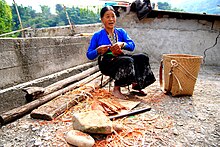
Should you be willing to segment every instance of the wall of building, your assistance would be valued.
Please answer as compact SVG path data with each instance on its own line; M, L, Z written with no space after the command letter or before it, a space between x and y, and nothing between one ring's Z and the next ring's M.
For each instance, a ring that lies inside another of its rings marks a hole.
M163 54L189 54L203 56L205 57L205 65L215 65L220 66L220 49L220 16L210 19L210 17L201 18L199 19L200 15L192 14L195 17L187 17L183 19L179 18L170 18L169 14L159 17L145 18L141 20L138 19L135 13L130 13L128 16L122 13L118 20L118 26L124 28L129 34L131 38L135 41L136 45L136 52L145 52L149 55L152 62L160 62Z
M1 47L0 56L0 73L1 81L0 86L1 88L5 87L12 86L16 84L29 81L56 72L78 65L88 62L88 60L85 55L89 42L89 37L39 37L37 38L13 39L0 39L0 49Z

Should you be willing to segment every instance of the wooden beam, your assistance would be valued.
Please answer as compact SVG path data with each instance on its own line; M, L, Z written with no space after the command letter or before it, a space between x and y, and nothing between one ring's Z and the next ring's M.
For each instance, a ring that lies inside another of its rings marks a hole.
M31 27L27 27L29 28L26 28L14 31L7 33L1 34L0 37L12 34L19 32L25 31L28 30L32 30Z
M81 80L86 77L90 76L90 75L95 73L95 72L99 71L99 67L97 66L90 68L78 74L67 78L50 85L44 88L40 87L29 87L23 88L23 91L27 93L26 96L25 95L27 101L29 102L35 99L39 99L38 98L51 93L67 86L73 83Z

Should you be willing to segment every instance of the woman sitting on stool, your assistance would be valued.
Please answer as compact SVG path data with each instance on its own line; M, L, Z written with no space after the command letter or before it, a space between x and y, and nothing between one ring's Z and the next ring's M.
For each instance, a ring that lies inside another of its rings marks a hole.
M127 99L121 92L120 87L123 87L132 84L132 88L139 91L140 93L142 89L155 82L156 80L150 67L149 60L148 56L144 54L138 54L130 55L124 54L123 50L134 51L135 45L133 41L129 36L126 31L122 28L115 28L116 21L116 17L114 9L110 6L102 7L100 14L101 20L104 25L104 28L94 34L90 42L89 47L87 51L87 58L91 60L98 58L98 63L100 71L105 75L109 76L115 80L113 92L113 95L117 97L123 99Z

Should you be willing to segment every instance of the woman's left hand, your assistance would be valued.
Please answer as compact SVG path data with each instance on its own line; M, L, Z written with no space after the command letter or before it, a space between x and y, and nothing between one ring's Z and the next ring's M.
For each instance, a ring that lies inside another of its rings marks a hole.
M122 46L121 42L119 42L115 44L110 47L111 52L112 50L113 55L117 56L123 54L123 50L122 52L121 47L122 47L121 44Z
M125 43L123 42L118 42L113 45L117 45L116 44L120 47L121 50L123 48Z

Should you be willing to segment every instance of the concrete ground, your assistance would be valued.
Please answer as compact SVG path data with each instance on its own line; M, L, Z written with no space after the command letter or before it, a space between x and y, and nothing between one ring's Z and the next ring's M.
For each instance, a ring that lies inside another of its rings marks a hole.
M220 67L208 66L201 66L200 72L195 86L194 93L192 96L178 97L165 96L159 103L151 103L153 108L157 113L162 114L169 117L173 119L173 126L171 130L170 140L173 140L175 145L186 146L196 146L200 147L205 146L219 146L220 142L220 115L219 111L220 103ZM149 91L154 91L159 88L158 80L155 84L146 89ZM154 71L156 70L154 67Z
M194 93L192 96L174 97L168 95L164 95L159 86L158 73L159 67L158 64L151 65L154 73L157 78L156 82L144 90L149 94L144 97L138 97L144 101L139 107L144 107L146 104L151 106L151 110L134 116L116 120L121 122L124 121L124 125L131 128L132 124L138 129L143 128L142 133L143 135L141 141L137 139L134 145L137 146L196 146L200 147L211 146L219 146L220 142L220 116L219 112L220 104L220 67L208 66L202 66L196 83ZM0 130L0 147L19 146L68 146L65 141L62 135L58 134L64 134L71 126L71 122L66 121L66 122L57 121L49 122L31 119L29 114L14 122L2 127ZM149 119L149 116L153 116L154 118Z

